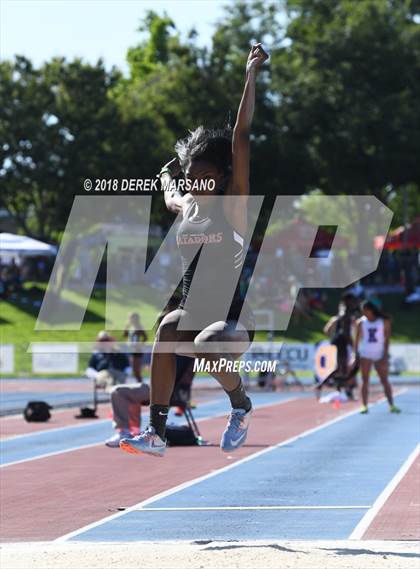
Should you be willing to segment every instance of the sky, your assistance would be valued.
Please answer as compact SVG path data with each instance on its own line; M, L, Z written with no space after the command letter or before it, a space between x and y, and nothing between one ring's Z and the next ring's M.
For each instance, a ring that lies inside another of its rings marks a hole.
M198 44L203 45L210 45L214 22L221 18L223 12L222 7L230 0L0 0L0 59L10 59L16 54L25 55L37 65L56 56L64 56L69 59L80 56L93 64L102 56L108 69L114 64L124 71L128 71L125 59L127 48L137 44L141 35L136 30L140 20L147 10L153 9L159 13L167 12L181 32L185 33L194 26L199 33Z

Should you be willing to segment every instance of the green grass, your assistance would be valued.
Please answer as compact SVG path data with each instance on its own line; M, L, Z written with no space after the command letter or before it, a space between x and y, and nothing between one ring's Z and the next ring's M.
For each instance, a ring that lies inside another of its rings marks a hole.
M18 372L31 373L31 354L27 353L27 349L30 342L93 342L100 330L105 329L105 289L96 289L89 301L82 326L77 330L52 328L48 330L35 330L35 325L46 286L32 283L25 283L24 290L13 298L6 301L0 301L0 343L11 343L15 345L15 367ZM120 300L124 307L124 318L130 312L135 311L140 312L145 329L152 329L155 318L156 310L150 302L137 302L124 299ZM66 299L70 304L70 315L75 305L83 305L83 296L73 291L66 295ZM112 330L112 326L107 330L118 339L123 339L121 330ZM81 370L85 367L89 354L81 354L80 361ZM74 326L70 318L64 323L64 327ZM128 298L134 298L133 294Z
M33 342L92 342L100 329L105 329L105 289L96 289L89 302L83 323L80 330L34 330L35 324L46 286L27 282L23 291L13 299L0 302L0 342L15 344L16 369L18 373L31 374L31 354L27 353L28 343ZM310 318L298 320L294 313L287 331L275 333L275 341L304 342L314 343L325 338L322 332L323 327L331 315L335 313L340 291L330 289L324 312L316 311ZM383 297L384 308L393 317L393 342L420 342L420 328L418 324L418 309L401 309L401 295L387 295ZM150 291L142 291L142 300L138 302L134 301L136 297L134 293L120 299L116 294L116 301L123 306L124 317L131 311L138 311L141 315L144 327L150 331L148 338L152 339L152 330L156 313L156 300ZM81 305L83 300L81 295L73 292L65 298L74 305ZM257 331L255 340L264 342L267 338L265 331ZM81 354L80 370L86 366L88 354ZM107 330L118 339L122 339L122 330ZM72 325L70 317L68 324Z

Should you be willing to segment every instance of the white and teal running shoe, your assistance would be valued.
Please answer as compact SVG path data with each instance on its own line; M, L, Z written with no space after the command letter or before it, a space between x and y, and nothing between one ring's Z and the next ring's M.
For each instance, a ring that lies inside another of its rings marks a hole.
M122 439L119 444L120 448L126 452L134 454L149 454L155 456L163 457L166 446L166 441L162 440L153 427L149 426L145 431L134 437Z
M247 412L243 409L232 409L231 413L229 417L227 426L222 436L220 447L223 452L232 452L239 448L245 443L252 414L252 408Z

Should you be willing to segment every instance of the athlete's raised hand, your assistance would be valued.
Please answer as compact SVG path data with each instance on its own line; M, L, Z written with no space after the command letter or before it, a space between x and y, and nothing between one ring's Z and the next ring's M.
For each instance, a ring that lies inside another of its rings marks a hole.
M250 52L248 56L246 67L246 71L248 75L252 71L254 71L264 63L269 57L263 48L261 42L256 44L252 45Z
M182 171L181 165L180 165L178 157L175 157L168 162L163 166L159 175L167 173L172 177L176 177L180 175Z

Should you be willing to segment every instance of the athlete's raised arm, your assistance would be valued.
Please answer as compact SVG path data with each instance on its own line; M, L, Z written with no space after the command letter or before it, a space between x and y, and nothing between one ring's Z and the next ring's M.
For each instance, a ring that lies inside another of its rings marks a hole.
M268 59L268 56L259 43L251 47L246 66L246 77L245 84L241 100L239 106L235 125L233 130L232 149L233 156L232 173L232 193L238 195L248 195L249 191L250 132L254 112L255 102L255 88L257 71L261 64Z
M324 327L323 331L326 336L332 337L335 331L335 326L338 320L338 316L333 316L327 323Z
M232 147L232 179L226 195L232 195L249 196L250 130L254 112L255 102L255 92L256 74L260 65L269 58L260 43L253 45L249 54L246 66L246 76L244 88L238 111L235 125L233 130ZM227 200L226 205L225 212L233 227L243 235L246 230L246 212L242 210L246 204L246 200L238 200L238 203L234 205L231 200Z

